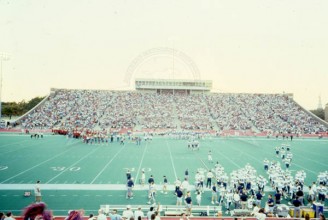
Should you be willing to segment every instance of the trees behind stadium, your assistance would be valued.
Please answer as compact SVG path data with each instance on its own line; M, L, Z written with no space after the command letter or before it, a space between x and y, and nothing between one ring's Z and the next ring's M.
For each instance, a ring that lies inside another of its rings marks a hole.
M17 116L23 115L25 113L31 109L44 99L44 97L36 97L27 102L24 100L23 100L20 102L3 102L2 105L2 115L6 117Z

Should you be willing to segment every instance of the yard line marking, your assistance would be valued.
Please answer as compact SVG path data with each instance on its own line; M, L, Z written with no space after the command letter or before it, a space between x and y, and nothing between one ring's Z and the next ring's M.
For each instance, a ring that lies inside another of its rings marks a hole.
M124 145L114 156L104 167L96 176L91 182L90 184L93 184L95 181L104 171L109 165L125 147L127 145Z
M198 153L197 156L194 150L191 152L193 152L195 156L199 159L207 170L209 170L209 168L205 163L200 157Z
M256 161L261 164L262 164L262 161L250 154L244 151L241 152L244 154L246 154L251 157ZM252 144L254 143L244 142L245 143L252 146L254 145L256 146L258 145ZM238 153L238 151L240 150L236 149ZM235 149L234 146L233 148Z
M6 137L26 137L30 138L31 134L27 134L24 132L25 133L19 132L16 132L12 133L1 133L0 137L1 136ZM49 134L43 134L44 137L52 137L55 135Z
M321 165L324 166L328 167L328 165L315 160L310 159L307 157L301 156L301 154L298 154L297 157L301 157L307 160L312 161ZM307 151L306 153L308 153Z
M144 149L140 163L138 169L137 174L135 178L135 181L138 181L138 176L143 162L145 154L146 151L148 146L148 142L146 142L146 145Z
M293 162L291 165L291 166L294 165L310 172L314 174L318 174L312 170L306 168ZM257 158L246 152L243 152L246 154L253 158L254 158L255 161L257 161L261 162L262 161L257 159ZM251 145L253 144L249 143L247 143ZM308 160L310 160L309 158ZM316 160L315 162L317 162Z
M317 175L319 173L317 173L312 170L306 168L302 166L295 163L291 163L291 167L293 165L301 168L305 170L307 170L312 173Z
M224 140L252 140L254 139L258 141L266 141L264 142L271 141L287 141L291 143L295 142L326 142L328 141L324 139L312 138L299 138L295 139L295 137L292 142L289 140L291 139L285 140L287 139L281 139L269 138L251 137L238 137L240 138L234 137L228 137ZM219 137L218 139L220 139ZM222 138L221 140L223 140Z
M303 149L298 146L297 147L293 146L292 148L292 152L298 151L302 152L306 154L310 154L318 156L319 156L323 155L319 153L315 153L312 151L307 151L301 150ZM327 164L321 163L317 161L310 159L307 157L300 156L308 160L310 160L316 163L318 163L324 166L327 166ZM303 154L300 154L298 153L297 155L298 157Z
M64 173L77 164L81 161L83 160L90 155L99 149L99 146L92 151L84 156L74 163L68 167L52 178L46 182L46 184L50 183L53 180ZM66 180L65 183L67 182Z
M166 144L168 148L169 152L172 165L175 177L176 180L178 178L177 175L175 167L173 160L172 153L171 152L170 145L169 145L167 140L166 139Z
M209 168L205 163L199 156L198 154L197 156L198 158L202 163L207 170L209 170ZM194 151L192 152L196 155Z
M310 172L314 174L318 174L312 170L306 168L302 166L295 163L290 164L293 165L294 165ZM261 160L260 160L257 158L246 152L243 152L246 154L253 158L254 158L255 161L259 161L261 164ZM251 145L253 144L251 143L245 142L247 143Z
M240 166L228 157L227 156L223 154L219 151L218 153L222 156L229 161L238 168L240 168ZM206 144L204 144L208 146L210 145Z
M47 162L52 160L64 154L68 151L72 150L72 148L68 149L67 150L62 152L63 153L58 154L55 156L53 156L53 157L46 160L28 169L26 169L26 170L19 173L1 182L1 184L6 182L10 180L27 172L33 169L42 165ZM74 142L77 143L79 142Z
M40 143L34 143L36 144L32 144L24 146L20 148L10 150L6 152L2 152L2 154L11 153L13 152L22 150L22 149L31 147L36 145L40 145ZM55 140L49 140L49 141L41 143L42 145L45 144L49 144L51 142L55 142Z
M228 160L238 168L240 168L240 166L228 157L220 152L218 153Z
M8 146L17 144L26 142L26 140L22 140L24 141L20 141L6 144L1 146L0 148L3 148Z

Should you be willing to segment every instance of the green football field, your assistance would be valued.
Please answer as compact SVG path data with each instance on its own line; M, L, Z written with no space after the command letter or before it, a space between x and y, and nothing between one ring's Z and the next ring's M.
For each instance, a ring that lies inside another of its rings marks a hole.
M146 180L152 173L159 188L163 180L164 174L172 185L176 178L184 179L184 171L188 168L190 176L190 184L193 184L195 172L200 168L207 169L215 168L207 159L208 150L212 150L214 162L219 161L228 174L232 171L243 167L248 163L256 169L258 174L268 178L263 168L263 162L264 158L281 161L275 155L274 147L287 142L291 145L291 150L294 156L290 169L293 175L299 170L303 170L307 173L306 184L316 181L318 173L328 170L327 157L328 140L322 139L295 139L291 141L262 138L258 137L232 138L208 138L200 141L200 151L187 150L187 140L177 140L161 137L154 137L152 141L147 142L143 141L140 146L127 140L124 146L116 142L110 144L88 145L81 142L81 140L69 139L63 136L56 136L48 135L43 138L33 139L26 135L12 134L0 134L0 211L10 210L19 215L22 208L34 201L33 188L36 180L41 180L42 198L55 213L65 215L69 209L83 208L88 212L96 212L102 204L136 205L140 204L145 205L147 201L147 186L141 187L136 180L134 200L126 200L125 195L126 171L130 169L135 180L140 178L142 169L146 171ZM174 205L176 200L172 190L170 194L162 194L158 192L157 200L166 205ZM201 201L203 205L210 205L211 192L206 190ZM26 197L22 195L27 191L32 191L32 197Z

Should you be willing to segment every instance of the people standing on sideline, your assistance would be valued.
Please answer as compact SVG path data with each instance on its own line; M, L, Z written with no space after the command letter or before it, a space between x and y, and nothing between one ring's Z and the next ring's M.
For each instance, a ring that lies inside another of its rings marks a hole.
M140 180L139 180L141 185L144 186L145 184L145 173L143 169L142 172Z
M228 214L230 210L230 207L233 200L234 195L231 190L228 190L227 194L226 195L226 210L227 208L226 214Z
M211 201L212 199L211 203L214 204L218 203L218 201L217 188L215 182L212 187L212 197Z
M281 204L281 200L282 194L280 190L276 190L276 192L274 196L275 198L275 204Z
M186 197L185 196L186 209L187 215L191 215L192 207L192 200L190 191L188 191Z
M261 203L263 196L261 193L261 191L258 191L256 194L256 198L255 202L258 208L261 208Z
M15 218L13 218L12 213L13 212L7 212L6 214L6 218L5 216L4 220L15 220Z
M127 205L126 208L127 209L123 211L122 216L122 217L127 219L128 220L134 217L133 211L131 209L131 205Z
M183 192L183 193L185 196L188 190L189 192L189 183L187 179L185 178L183 182L181 184L180 188Z
M166 176L164 174L163 179L164 177L163 182L163 186L162 193L167 194L167 189L168 181Z
M148 179L149 188L148 193L148 198L152 197L151 196L151 187L152 187L154 183L154 179L153 175L150 175L150 177Z
M113 209L111 213L109 213L109 216L111 220L121 220L122 218L122 216L118 214L116 209Z
M98 212L97 220L107 220L107 218L105 214L104 213L103 209L99 209Z
M141 206L139 206L137 210L134 212L134 216L135 220L138 220L138 217L144 218L144 214L141 208Z
M212 172L211 171L210 169L209 172L208 170L206 177L207 175L207 180L206 187L209 189L211 189L211 183L212 179L214 176Z
M313 189L312 190L311 186L309 186L308 197L307 195L307 200L311 205L315 200L315 195Z
M254 216L259 220L265 220L267 216L266 216L264 208L260 208L258 212L254 213Z
M225 187L224 188L223 184L221 184L220 189L219 203L220 205L224 202L223 201L225 198L227 191Z
M235 209L238 209L240 206L240 195L239 195L237 190L236 189L233 195L234 205Z
M327 190L326 185L325 187L323 183L322 182L318 188L317 187L318 195L318 201L323 204L325 204L325 199L327 194Z
M149 189L149 194L150 192L148 204L156 203L156 198L155 200L156 192L156 188L154 182L151 182Z
M150 220L151 220L151 216L155 213L154 208L154 206L151 206L149 211L147 213L147 219Z
M90 213L89 216L88 220L95 220L96 219L92 213Z
M41 191L40 184L40 180L37 180L34 190L35 196L35 202L37 203L41 202Z
M247 192L245 189L243 189L240 195L240 199L241 209L247 209L247 203L248 199Z
M267 204L269 208L270 209L265 211L268 211L269 213L273 213L274 203L274 201L271 194L269 194L268 197Z
M131 178L131 174L130 170L127 170L126 175L127 180L129 180Z
M129 178L131 179L128 179L127 184L127 188L126 199L133 199L133 189L134 185L133 178Z
M153 175L150 175L149 179L148 180L148 184L151 185L149 184L154 183L154 179Z
M177 200L176 204L177 206L181 206L182 204L182 200L183 194L179 187L178 187L175 192L176 196L177 196Z
M180 187L181 185L181 182L179 178L178 177L174 183L175 185L175 194Z
M201 192L198 191L196 197L196 201L198 206L202 205L201 204L201 196L202 198Z
M294 211L294 216L293 216L295 219L296 215L299 219L301 216L301 211L300 207L302 204L297 196L296 197L294 201L293 199Z
M313 202L316 201L317 197L317 187L316 182L313 182L311 188L312 189L314 193L314 197Z

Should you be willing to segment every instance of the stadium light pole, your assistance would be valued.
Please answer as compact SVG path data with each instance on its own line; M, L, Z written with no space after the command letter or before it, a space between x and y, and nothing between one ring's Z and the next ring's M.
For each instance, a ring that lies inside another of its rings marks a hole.
M0 83L0 121L2 117L2 87L3 71L2 73L3 69L3 61L8 61L9 59L9 55L4 53L0 53L0 78L1 76Z

